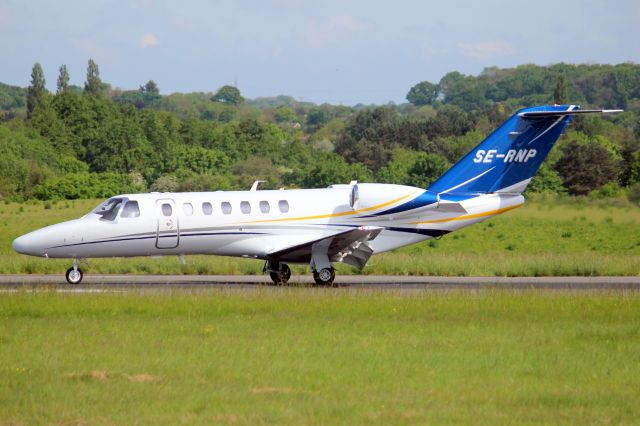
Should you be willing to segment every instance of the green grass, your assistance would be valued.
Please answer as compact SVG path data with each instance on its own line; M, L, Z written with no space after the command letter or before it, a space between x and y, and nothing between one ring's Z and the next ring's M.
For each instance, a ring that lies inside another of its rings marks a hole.
M367 274L435 275L468 276L478 275L489 276L612 275L639 275L640 269L640 208L614 200L590 201L569 198L565 200L530 200L523 207L434 240L374 256L363 272ZM0 204L0 273L47 273L60 274L70 266L69 260L49 260L17 255L11 248L11 242L17 236L46 225L81 216L100 202L95 200L54 203ZM185 267L174 257L159 259L144 258L126 259L97 259L90 262L88 273L212 274L260 274L263 267L261 261L205 256L190 256ZM354 269L342 265L337 272L344 274L358 273ZM308 268L300 266L293 269L298 273L304 272Z
M640 418L640 293L511 292L507 291L406 293L311 289L259 290L253 291L217 290L187 293L79 294L45 292L4 294L0 299L0 424L414 424L437 423L487 424L633 424Z

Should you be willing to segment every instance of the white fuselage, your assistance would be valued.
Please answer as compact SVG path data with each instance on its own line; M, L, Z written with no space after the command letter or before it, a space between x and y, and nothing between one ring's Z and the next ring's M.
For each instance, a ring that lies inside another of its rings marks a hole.
M14 249L25 254L55 258L85 258L203 254L269 259L270 254L286 248L323 238L351 228L370 226L384 228L375 239L367 242L375 254L426 240L483 220L491 216L519 206L525 201L520 194L498 193L474 196L454 203L441 200L424 206L416 201L426 190L414 187L386 184L357 184L358 200L353 200L353 185L337 185L324 189L129 194L118 196L124 203L136 200L140 215L125 216L122 209L110 219L93 212L78 219L43 228L16 239ZM383 213L403 205L403 210L389 214ZM285 257L281 261L296 261Z

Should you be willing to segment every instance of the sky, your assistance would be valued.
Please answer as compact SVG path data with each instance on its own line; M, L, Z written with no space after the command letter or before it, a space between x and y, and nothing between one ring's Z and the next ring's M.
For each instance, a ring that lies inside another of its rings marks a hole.
M86 76L87 60L92 57L99 66L101 79L116 88L135 89L149 80L155 80L162 94L177 92L214 92L223 85L236 85L245 97L251 98L284 94L303 101L349 105L403 103L409 88L423 80L437 83L447 72L456 71L477 76L486 66L511 67L524 64L640 62L640 0L566 0L503 1L335 0L182 0L178 1L158 0L0 0L0 82L25 87L29 84L31 68L36 61L43 66L48 87L54 91L59 65L67 64L72 84L82 86Z

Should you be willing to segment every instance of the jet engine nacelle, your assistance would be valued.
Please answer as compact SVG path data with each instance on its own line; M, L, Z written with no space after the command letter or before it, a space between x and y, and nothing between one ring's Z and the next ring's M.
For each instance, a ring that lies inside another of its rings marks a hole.
M355 210L365 210L369 208L376 207L389 203L389 208L396 204L394 201L400 202L404 199L409 200L411 197L419 194L421 190L415 187L386 184L362 183L351 184L351 190L349 194L349 205Z

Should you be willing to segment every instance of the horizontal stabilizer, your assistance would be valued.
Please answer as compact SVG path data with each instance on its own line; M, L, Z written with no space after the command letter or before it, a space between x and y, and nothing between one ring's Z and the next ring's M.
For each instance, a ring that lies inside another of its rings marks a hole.
M368 241L375 239L384 228L380 227L363 226L345 231L323 238L311 240L307 242L275 251L268 254L267 258L278 261L284 261L296 263L308 263L311 259L314 248L321 247L328 257L333 262L343 262L361 269L365 266L373 251L368 244Z
M584 114L601 113L606 114L623 112L625 110L615 109L608 110L602 109L593 109L591 110L578 110L556 111L541 111L523 112L518 114L519 117L526 119L534 118L557 117L563 116Z
M467 214L468 212L460 203L456 202L450 202L440 201L437 205L437 211L445 213L454 213Z

